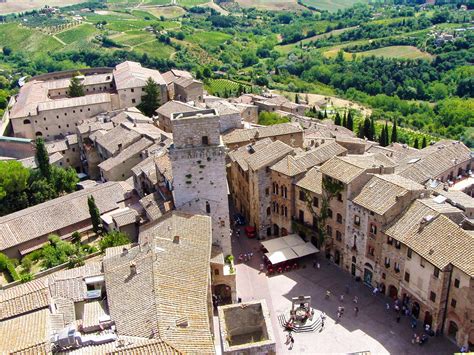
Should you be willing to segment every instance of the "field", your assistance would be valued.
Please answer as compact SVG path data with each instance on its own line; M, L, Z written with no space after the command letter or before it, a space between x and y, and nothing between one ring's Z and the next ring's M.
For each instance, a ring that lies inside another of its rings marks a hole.
M236 0L240 6L245 7L254 7L259 9L268 10L290 10L305 9L304 7L299 5L296 0Z
M150 13L156 17L160 17L162 16L166 18L176 18L181 16L185 14L185 10L180 7L176 6L167 6L165 7L142 7L141 9L146 11Z
M200 45L217 46L232 38L232 36L228 34L220 32L211 32L201 31L192 34L186 38L186 42L194 43Z
M64 6L76 4L85 2L87 0L27 0L6 0L6 2L0 4L0 14L5 14L17 12L22 12L30 10L42 8L46 5L53 6Z
M388 47L385 47L367 51L363 52L357 53L357 56L378 56L390 58L418 59L428 59L430 60L434 57L428 53L420 51L419 49L413 46L392 46Z
M302 3L308 6L314 7L314 8L322 10L326 10L331 12L335 12L338 10L342 10L350 7L356 3L367 3L367 0L302 0Z
M84 24L73 28L56 34L58 38L67 44L70 44L78 40L86 39L92 37L99 32L93 25L89 24Z
M218 94L222 96L223 95L225 91L229 92L234 92L238 90L241 85L246 88L250 87L247 85L238 83L230 80L224 79L210 79L206 81L206 89L212 94Z

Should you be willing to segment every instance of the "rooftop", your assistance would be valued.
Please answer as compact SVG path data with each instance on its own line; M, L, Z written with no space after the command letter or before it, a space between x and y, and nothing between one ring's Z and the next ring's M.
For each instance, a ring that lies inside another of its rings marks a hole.
M228 145L250 141L254 139L260 139L264 138L277 136L282 135L299 133L303 132L300 126L289 123L284 123L268 126L264 126L256 128L250 129L235 129L227 133L222 136L224 144Z
M125 61L125 62L118 64L113 71L113 73L117 90L141 87L145 86L146 82L148 78L152 78L158 85L167 85L159 71L142 67L140 63L129 61Z
M121 150L119 154L104 161L97 166L101 169L105 171L109 171L117 166L122 164L129 159L136 155L141 153L144 150L152 145L153 143L152 141L146 138L141 138L141 139L133 143L127 147Z
M299 180L296 185L297 186L304 189L317 194L322 195L322 174L319 170L318 168L311 168L304 176L304 177Z
M293 148L286 144L278 140L267 145L261 149L250 155L251 156L247 159L247 163L250 168L255 171L259 169L273 164L280 159L284 157L293 151Z

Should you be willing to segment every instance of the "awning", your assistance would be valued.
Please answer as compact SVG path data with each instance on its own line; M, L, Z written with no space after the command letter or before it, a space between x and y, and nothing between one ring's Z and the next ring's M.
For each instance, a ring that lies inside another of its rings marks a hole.
M261 243L269 253L272 253L279 250L289 247L287 243L282 239L284 238L275 238L277 239L272 239Z
M303 245L298 245L292 248L292 250L299 256L297 257L301 257L319 252L319 251L313 244L308 242L309 243L301 244Z
M272 253L267 253L265 254L272 264L276 264L290 260L298 258L298 255L290 248L286 248L274 252Z
M282 239L288 246L293 247L295 246L304 244L305 242L301 237L296 234L292 234L279 238Z

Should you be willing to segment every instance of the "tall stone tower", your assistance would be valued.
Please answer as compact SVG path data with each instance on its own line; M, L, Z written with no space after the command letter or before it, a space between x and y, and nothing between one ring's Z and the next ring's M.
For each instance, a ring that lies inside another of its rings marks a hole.
M191 213L209 215L212 220L213 245L220 246L224 256L231 254L230 226L228 202L228 193L225 163L225 147L221 141L219 117L215 109L204 109L198 111L173 114L171 121L173 136L173 144L170 148L170 155L173 177L173 196L176 209Z

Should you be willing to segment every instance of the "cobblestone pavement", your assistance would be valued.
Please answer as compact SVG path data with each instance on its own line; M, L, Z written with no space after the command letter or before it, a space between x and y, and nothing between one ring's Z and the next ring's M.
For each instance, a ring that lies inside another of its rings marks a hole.
M305 267L279 275L270 277L258 271L262 256L259 241L246 238L242 229L240 237L233 236L233 249L237 271L237 297L241 297L243 301L265 299L269 307L276 339L278 354L313 354L346 353L369 351L374 354L451 354L457 350L456 346L443 336L432 337L422 346L411 344L412 333L421 331L421 323L414 331L410 326L409 318L403 316L397 324L394 311L386 311L385 306L389 299L381 295L373 296L371 290L360 282L355 282L352 276L318 255L321 268L317 270L312 267L313 257L309 257L299 262ZM284 313L288 320L288 313L291 308L291 298L302 295L312 296L312 307L327 314L324 330L310 333L294 333L295 345L290 351L284 343L286 334L278 323L278 315ZM250 261L241 263L238 259L239 254L253 252L254 256ZM341 305L345 307L344 315L339 323L335 323L337 308ZM358 297L359 314L355 316L353 299L354 295ZM325 299L326 289L331 291L331 298ZM346 285L349 285L349 294L345 293ZM340 301L340 294L344 294L344 302Z

